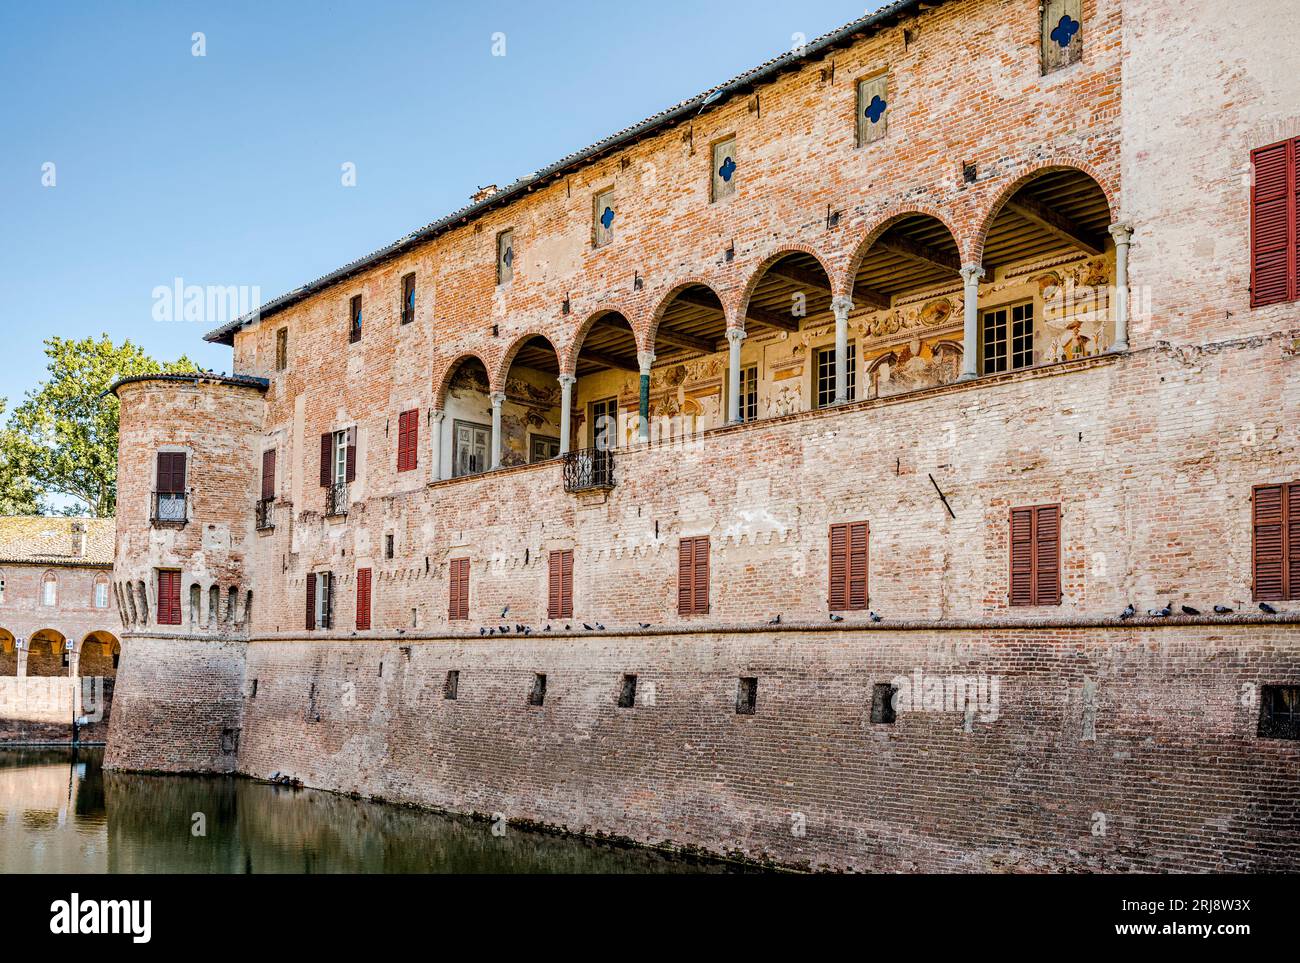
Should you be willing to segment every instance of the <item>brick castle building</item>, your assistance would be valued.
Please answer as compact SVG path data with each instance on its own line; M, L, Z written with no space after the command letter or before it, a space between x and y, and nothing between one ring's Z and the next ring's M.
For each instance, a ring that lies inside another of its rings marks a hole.
M290 774L315 787L799 865L859 870L1293 870L1300 865L1300 729L1300 238L1295 230L1300 169L1300 69L1261 0L1228 31L1217 5L1116 0L902 0L524 178L209 335L234 349L234 376L149 376L117 385L122 410L116 594L124 623L124 659L107 760L110 767Z

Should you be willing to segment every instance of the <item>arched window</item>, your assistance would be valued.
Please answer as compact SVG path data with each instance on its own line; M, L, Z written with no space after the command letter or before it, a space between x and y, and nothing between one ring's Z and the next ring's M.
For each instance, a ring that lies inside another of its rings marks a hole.
M42 578L42 605L51 607L57 605L58 599L58 583L57 576L52 572L46 572Z
M95 578L93 594L93 604L95 608L107 608L109 603L109 587L110 583L107 575L101 574Z
M5 598L5 592L6 576L4 570L0 570L0 605L4 604Z

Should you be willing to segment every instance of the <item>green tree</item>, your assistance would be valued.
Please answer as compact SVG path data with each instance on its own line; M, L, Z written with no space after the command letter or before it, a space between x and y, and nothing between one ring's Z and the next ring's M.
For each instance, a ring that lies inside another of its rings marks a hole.
M40 510L40 493L31 479L31 468L22 456L22 449L11 437L13 429L1 428L0 433L0 515L37 514ZM0 399L0 420L2 422L7 403L6 399Z
M155 361L129 340L116 346L106 333L98 339L71 340L55 337L45 340L49 377L39 387L28 392L23 403L13 411L9 424L0 436L0 506L7 495L18 510L33 510L31 495L43 510L50 511L52 496L75 502L62 511L108 518L115 513L119 415L118 399L105 391L117 380L136 375L196 371L196 366L185 355L171 363Z

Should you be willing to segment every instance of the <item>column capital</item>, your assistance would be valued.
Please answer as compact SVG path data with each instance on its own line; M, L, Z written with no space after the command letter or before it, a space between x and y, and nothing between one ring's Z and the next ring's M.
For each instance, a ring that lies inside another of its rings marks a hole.
M570 387L574 385L577 379L575 375L569 374L560 374L558 377L558 381L562 387Z
M839 295L832 298L831 308L838 321L842 314L846 319L853 309L854 305L851 297Z
M495 407L500 407L506 399L506 394L503 392L492 392L489 396L491 404Z
M966 264L961 267L959 272L967 286L977 283L985 277L985 270L982 265L974 264Z
M731 343L739 343L746 339L747 335L744 329L736 327L728 327L726 330L726 339Z
M648 376L652 365L655 359L654 352L639 352L637 356L641 376Z
M445 418L445 411L441 409L436 409L431 412L431 419L440 422Z
M1133 233L1133 227L1127 223L1117 222L1110 225L1108 229L1117 246L1129 244Z

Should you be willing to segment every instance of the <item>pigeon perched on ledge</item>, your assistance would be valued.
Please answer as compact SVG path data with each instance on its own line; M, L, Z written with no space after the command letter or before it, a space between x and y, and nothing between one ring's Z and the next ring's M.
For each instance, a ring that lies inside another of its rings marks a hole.
M881 622L883 617L873 611L869 611L869 618L871 622L876 623Z
M1274 615L1279 613L1277 610L1266 602L1260 602L1259 609L1266 614Z
M781 623L781 615L777 614L774 618L768 621L768 625L777 625Z
M1221 615L1232 614L1234 609L1221 605L1215 605L1212 610L1217 614Z
M1191 616L1200 616L1202 613L1198 610L1190 606L1182 605L1181 610L1183 614Z
M1119 616L1120 620L1127 620L1135 616L1136 612L1135 608L1130 602Z
M838 615L832 612L829 617L831 622L840 622L844 621L843 616Z

